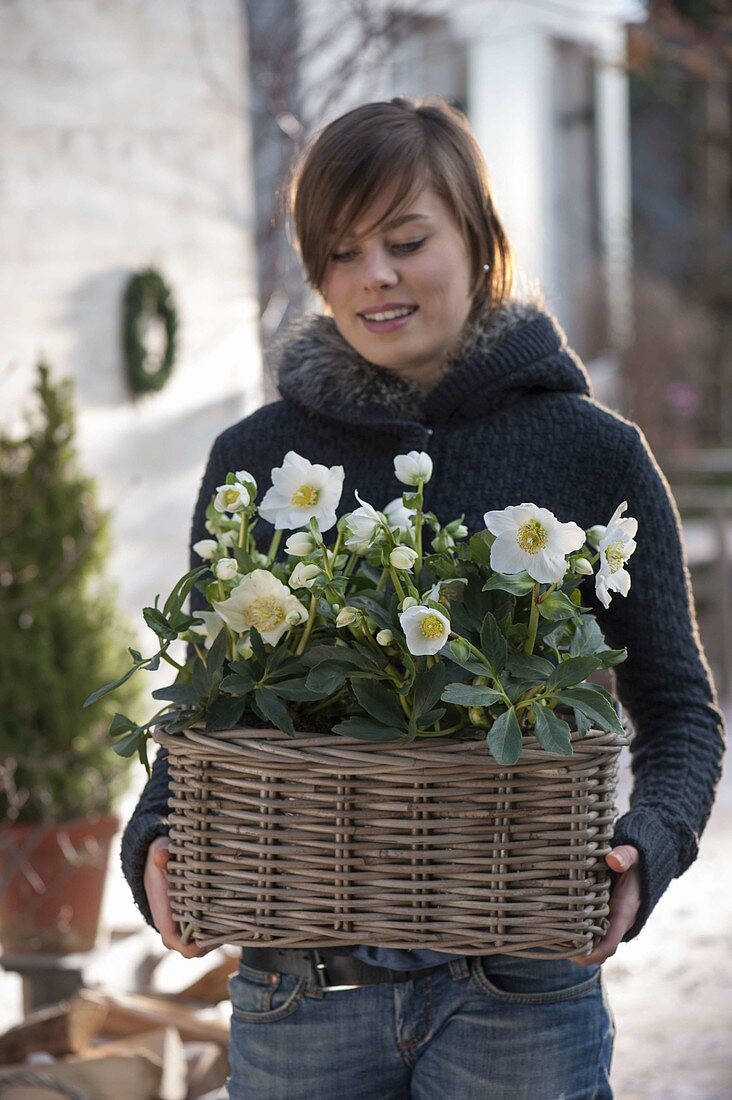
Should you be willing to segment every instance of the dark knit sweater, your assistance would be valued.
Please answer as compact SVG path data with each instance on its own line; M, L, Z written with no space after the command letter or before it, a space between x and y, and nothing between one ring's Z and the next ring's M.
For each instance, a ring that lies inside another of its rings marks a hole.
M628 648L629 658L616 669L616 692L632 720L634 734L630 749L634 782L629 811L616 822L612 845L633 844L641 855L642 902L636 921L623 938L627 941L638 935L668 885L694 862L720 777L725 738L723 721L698 636L677 511L665 481L638 426L593 401L587 373L555 319L537 298L510 301L465 330L458 353L446 364L443 378L429 393L364 360L342 339L331 318L306 317L283 345L277 380L281 397L227 429L213 442L193 518L191 542L207 537L203 510L228 471L246 468L256 477L262 494L270 485L270 472L291 448L315 463L344 465L346 477L338 515L355 508L354 490L378 508L403 491L393 472L393 455L415 449L430 452L435 471L425 490L426 505L444 523L464 513L470 533L483 530L483 512L530 501L582 526L608 522L618 503L628 500L627 514L638 519L637 549L628 566L633 582L627 599L616 594L606 611L585 584L584 600L592 605L610 646ZM145 919L153 924L143 885L144 860L151 840L167 831L168 774L165 753L159 753L150 778L123 836L122 868ZM443 961L453 956L433 951L394 951L363 946L353 949L363 960L406 969ZM273 529L261 519L256 531L265 550ZM202 608L202 598L194 592L192 607Z

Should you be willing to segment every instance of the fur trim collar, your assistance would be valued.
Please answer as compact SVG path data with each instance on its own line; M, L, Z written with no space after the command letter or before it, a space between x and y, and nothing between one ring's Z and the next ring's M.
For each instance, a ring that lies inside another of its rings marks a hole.
M415 384L367 361L341 335L331 317L309 313L290 325L273 349L275 379L281 396L309 409L339 419L352 421L360 419L359 413L378 410L391 417L422 420L426 406L433 406L456 388L463 390L469 374L471 387L477 382L482 398L486 397L487 375L474 379L476 368L484 375L483 367L492 362L490 389L495 398L497 389L515 389L521 378L515 373L518 367L566 348L566 338L557 321L547 310L541 290L535 288L503 303L495 310L485 313L465 328L456 351L445 364L443 378L429 394ZM581 371L582 379L571 386L557 386L589 391L586 373L573 356L573 372ZM501 363L501 351L510 352L511 362ZM537 379L532 376L532 385L536 389Z

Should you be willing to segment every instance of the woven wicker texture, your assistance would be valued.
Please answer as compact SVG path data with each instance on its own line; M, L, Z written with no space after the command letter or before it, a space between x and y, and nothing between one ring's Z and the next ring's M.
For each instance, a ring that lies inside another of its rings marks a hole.
M510 770L495 763L482 740L435 738L404 745L381 745L338 736L286 735L278 730L234 730L208 735L193 727L182 734L155 736L168 751L171 782L171 859L168 865L172 910L185 935L206 948L225 944L316 947L366 944L398 948L427 948L467 955L499 953L546 959L588 953L606 931L611 876L604 861L616 815L614 803L618 754L626 739L594 729L583 739L572 733L573 757L550 755L528 736L521 759Z

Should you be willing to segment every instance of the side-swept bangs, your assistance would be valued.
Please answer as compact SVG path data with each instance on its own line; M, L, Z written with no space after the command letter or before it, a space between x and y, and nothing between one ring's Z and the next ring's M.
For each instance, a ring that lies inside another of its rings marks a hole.
M425 186L431 186L450 209L465 240L471 260L473 314L495 306L511 294L514 268L512 248L494 208L487 169L480 149L464 116L439 96L417 101L401 98L364 105L348 112L325 127L304 151L294 167L290 189L290 204L296 241L311 287L321 290L334 241L347 237L358 220L367 215L377 196L387 203L376 222L366 227L369 234L404 210Z

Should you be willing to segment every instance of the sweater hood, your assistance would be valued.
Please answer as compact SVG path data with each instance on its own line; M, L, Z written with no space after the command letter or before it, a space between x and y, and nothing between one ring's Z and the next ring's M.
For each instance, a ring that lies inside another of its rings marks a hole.
M535 289L482 314L464 329L456 351L446 362L440 382L429 392L362 357L342 336L331 317L308 313L289 326L274 348L274 373L280 396L322 416L352 424L410 420L429 424L452 423L483 419L525 394L541 392L591 395L590 379L581 361L568 345L566 336L555 316L547 309L540 291Z

